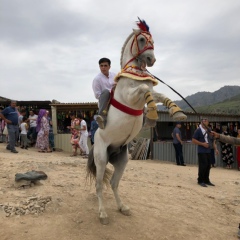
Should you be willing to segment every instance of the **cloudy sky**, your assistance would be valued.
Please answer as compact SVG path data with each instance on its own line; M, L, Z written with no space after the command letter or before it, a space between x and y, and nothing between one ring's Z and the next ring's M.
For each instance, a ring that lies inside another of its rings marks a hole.
M149 25L155 44L155 55L157 60L154 66L148 69L152 73L179 92L182 96L186 97L200 91L206 91L213 92L226 85L240 85L240 0L234 0L167 0L123 0L119 1L107 0L0 0L1 11L0 16L0 96L20 100L50 100L55 99L61 102L96 102L92 90L92 80L99 73L98 60L102 57L109 57L112 61L111 71L116 73L120 71L120 59L121 49L126 39L136 27L137 16L145 20ZM166 86L161 83L154 88L174 100L180 100L179 96Z

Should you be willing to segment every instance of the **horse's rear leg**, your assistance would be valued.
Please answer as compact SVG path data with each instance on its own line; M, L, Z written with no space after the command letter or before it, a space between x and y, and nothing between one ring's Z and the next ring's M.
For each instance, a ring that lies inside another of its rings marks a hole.
M116 201L118 208L118 209L122 214L126 215L130 215L130 208L126 205L123 204L120 198L118 190L119 183L122 176L124 172L126 165L128 161L127 148L126 144L121 150L122 151L118 154L113 156L110 160L114 167L114 172L110 181L111 185Z

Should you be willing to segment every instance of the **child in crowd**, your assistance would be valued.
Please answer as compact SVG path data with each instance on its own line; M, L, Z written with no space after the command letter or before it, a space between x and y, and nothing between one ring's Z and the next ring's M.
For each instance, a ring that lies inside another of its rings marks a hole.
M28 128L27 119L28 121L27 117L24 116L22 119L22 123L20 124L21 138L21 148L25 148L27 151L28 147L27 148L28 141L27 136Z
M77 156L77 149L80 148L79 142L80 138L80 134L79 129L78 127L73 127L75 128L71 128L71 138L70 142L72 145L72 155L70 155L71 157L76 156Z

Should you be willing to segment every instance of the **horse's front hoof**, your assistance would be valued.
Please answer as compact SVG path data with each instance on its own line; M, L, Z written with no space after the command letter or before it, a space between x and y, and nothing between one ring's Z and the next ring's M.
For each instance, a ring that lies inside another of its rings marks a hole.
M183 121L187 119L187 116L182 112L176 112L175 114L174 112L173 118L174 120L179 121Z
M100 218L100 220L101 224L106 225L110 224L109 223L109 218L107 217L103 218Z

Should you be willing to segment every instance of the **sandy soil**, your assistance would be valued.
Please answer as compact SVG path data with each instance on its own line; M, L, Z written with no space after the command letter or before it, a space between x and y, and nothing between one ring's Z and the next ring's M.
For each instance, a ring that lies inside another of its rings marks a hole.
M214 239L218 240L237 239L238 224L240 220L240 172L236 170L230 170L219 168L211 169L211 180L217 186L205 188L196 185L197 166L177 166L171 163L151 160L143 161L130 160L120 184L120 191L123 202L131 208L131 216L125 216L117 211L115 200L111 190L106 188L104 192L106 207L110 221L109 225L101 225L98 218L98 204L94 186L85 185L86 167L86 160L79 157L69 157L68 153L61 152L45 153L38 153L36 149L23 150L18 148L19 154L9 153L2 142L0 146L0 214L1 240L58 240L131 240L182 239L187 240ZM14 185L16 173L24 173L33 170L42 170L48 175L48 179L42 180L41 184L19 188Z

